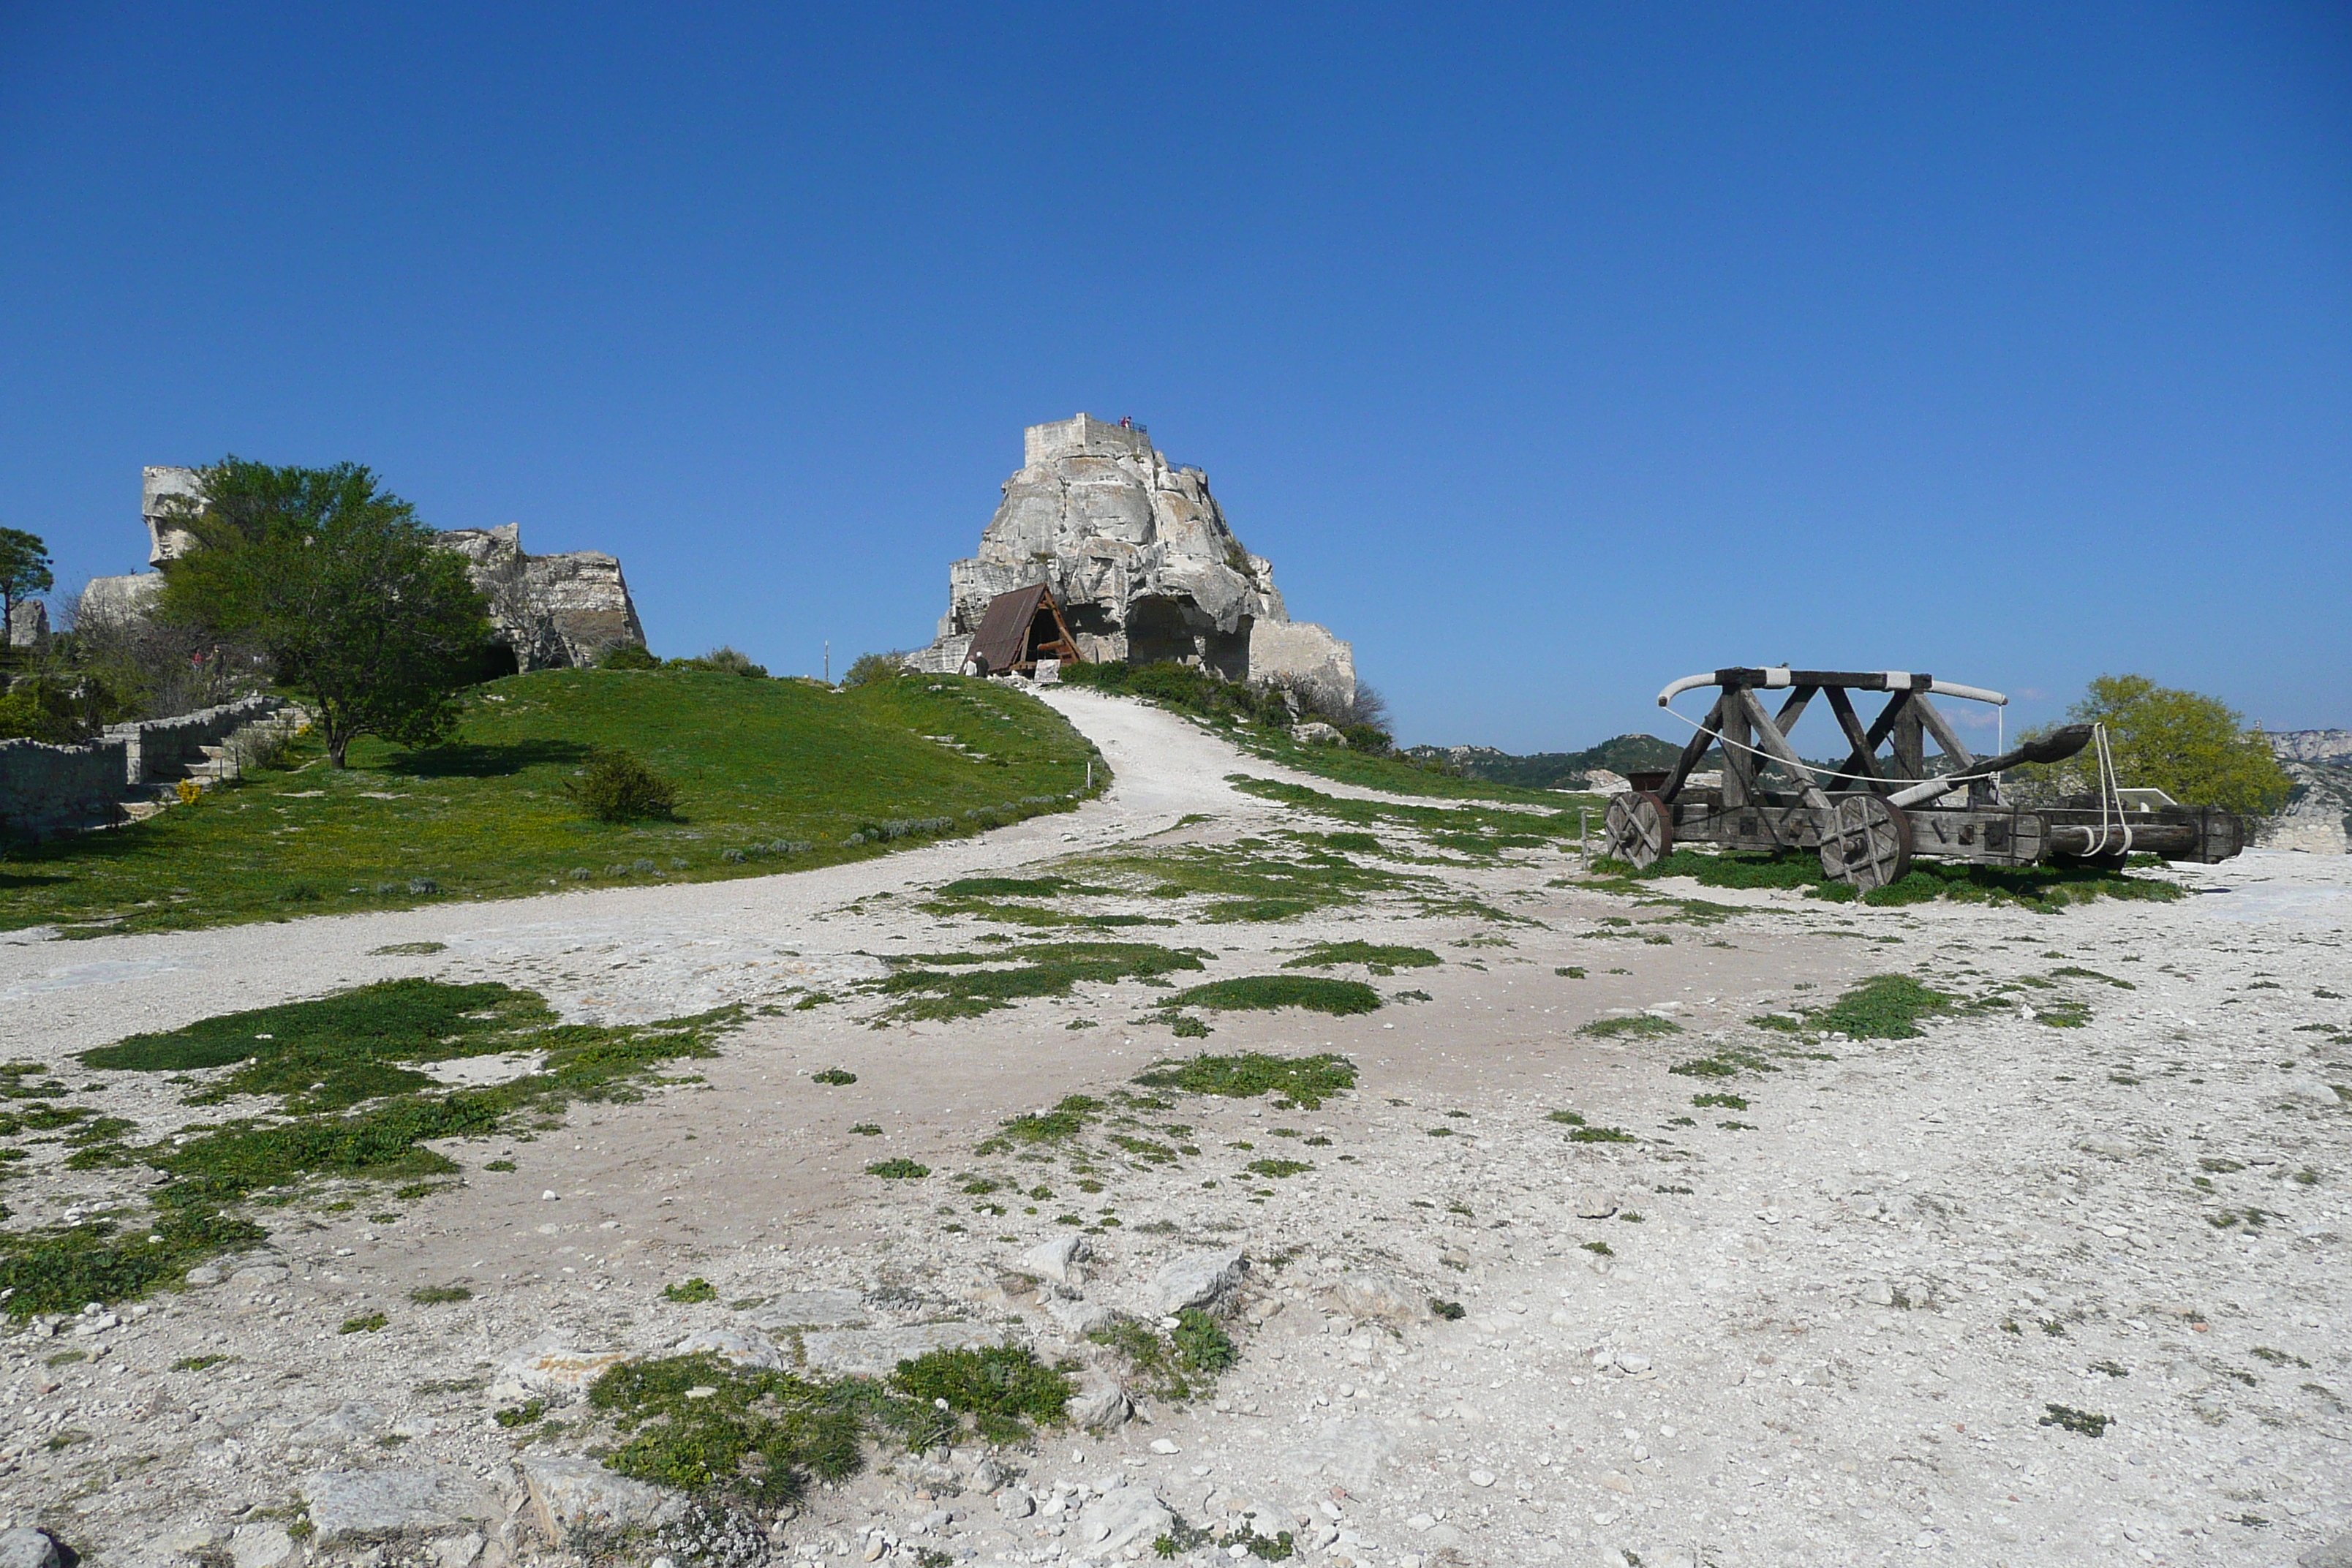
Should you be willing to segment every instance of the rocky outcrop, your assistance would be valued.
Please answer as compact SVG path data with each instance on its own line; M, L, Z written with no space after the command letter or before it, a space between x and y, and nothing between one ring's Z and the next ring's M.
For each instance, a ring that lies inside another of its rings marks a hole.
M11 647L26 649L37 654L47 650L51 637L47 605L42 599L20 600L10 608L6 627L6 640Z
M588 666L614 646L645 646L644 634L616 558L596 551L535 556L520 551L518 523L489 529L443 531L439 542L467 558L471 579L488 599L496 639L514 651L519 670Z
M2283 762L2317 763L2352 761L2352 730L2330 729L2271 733L2267 737L2276 756Z
M1229 526L1202 469L1171 467L1140 426L1105 424L1081 413L1072 419L1026 428L1024 466L1003 484L1002 502L983 532L977 555L950 565L950 603L933 645L913 658L917 668L940 672L959 668L991 598L1044 581L1061 605L1080 649L1089 660L1175 661L1200 665L1230 679L1306 680L1352 699L1355 679L1351 647L1320 626L1290 621L1268 561L1248 553Z
M512 650L520 671L589 665L615 645L644 646L645 636L616 557L593 551L537 556L521 552L517 523L489 529L441 531L438 542L467 559L470 577L488 600L496 641ZM150 572L91 579L79 603L79 616L142 619L151 612L171 563L199 547L194 536L173 522L174 503L198 495L198 469L152 466L142 469L142 517L150 536Z

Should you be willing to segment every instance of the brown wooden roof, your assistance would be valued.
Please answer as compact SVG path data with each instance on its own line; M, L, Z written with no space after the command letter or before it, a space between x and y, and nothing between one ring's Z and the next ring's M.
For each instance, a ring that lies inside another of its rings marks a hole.
M994 596L991 601L966 657L982 659L991 673L1008 670L1027 658L1028 633L1040 602L1049 590L1041 583Z
M1036 652L1057 652L1069 660L1080 657L1048 586L1041 583L993 596L969 648L967 658L983 660L990 674L1033 666ZM1055 642L1033 650L1031 635L1041 608L1051 612L1055 630Z

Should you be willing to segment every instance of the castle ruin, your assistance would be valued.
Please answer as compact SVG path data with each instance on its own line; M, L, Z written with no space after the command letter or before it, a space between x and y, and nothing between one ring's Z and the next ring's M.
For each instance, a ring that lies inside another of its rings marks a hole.
M532 556L520 551L518 523L491 529L441 531L435 542L467 558L470 578L488 602L495 642L513 653L517 670L586 667L615 645L644 646L645 635L615 556L591 551ZM175 503L198 498L199 469L152 465L142 470L142 516L150 539L149 572L91 579L76 614L93 619L142 617L151 611L171 563L199 547L197 540L174 521Z
M1268 561L1247 552L1228 524L1202 468L1171 467L1142 426L1103 422L1080 412L1074 418L1026 427L1024 466L1003 484L1003 500L983 532L978 553L950 565L950 603L933 644L910 660L919 670L960 670L990 602L999 595L1042 583L1051 588L1087 660L1192 663L1233 680L1285 680L1314 685L1343 700L1352 699L1356 684L1351 647L1321 626L1290 620Z

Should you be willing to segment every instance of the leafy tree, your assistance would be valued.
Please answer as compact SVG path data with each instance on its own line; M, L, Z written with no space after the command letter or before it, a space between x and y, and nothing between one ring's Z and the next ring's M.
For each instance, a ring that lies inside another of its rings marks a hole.
M901 649L885 653L865 653L853 662L842 679L840 686L849 688L895 679L908 673L904 661L907 656Z
M51 559L45 542L40 537L22 530L0 527L0 643L6 643L13 627L13 611L18 600L48 590L54 585Z
M249 640L266 651L281 679L314 702L332 766L342 768L350 742L364 733L418 746L445 738L458 719L456 688L491 630L482 595L472 586L462 557L440 547L409 504L381 489L369 468L349 463L328 468L278 468L231 458L200 472L196 496L171 501L174 524L194 535L199 546L170 565L158 613L164 618Z
M2162 688L2140 675L2101 676L2089 683L2085 697L2068 710L2070 721L2106 725L2119 780L2125 786L2158 787L2182 803L2256 815L2269 814L2285 802L2294 785L2261 732L2248 731L2241 715L2219 700L2186 690ZM2087 763L2087 754L2072 764L2078 769Z

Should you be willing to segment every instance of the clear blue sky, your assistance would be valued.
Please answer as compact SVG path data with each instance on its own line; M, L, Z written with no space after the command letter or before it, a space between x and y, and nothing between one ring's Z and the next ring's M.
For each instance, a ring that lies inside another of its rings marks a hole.
M2221 695L2273 728L2352 725L2352 24L2342 5L1267 7L217 5L0 5L0 520L50 540L63 585L143 565L138 468L237 455L280 463L367 462L442 528L520 521L528 548L617 552L658 652L735 643L782 673L929 637L951 560L972 550L1030 423L1087 412L1146 420L1172 461L1203 466L1248 547L1273 559L1294 611L1348 636L1408 739L1560 750L1664 721L1648 699L1671 676L1734 662L1920 668L2021 694L2011 726L2051 715L2097 672L2131 670Z

